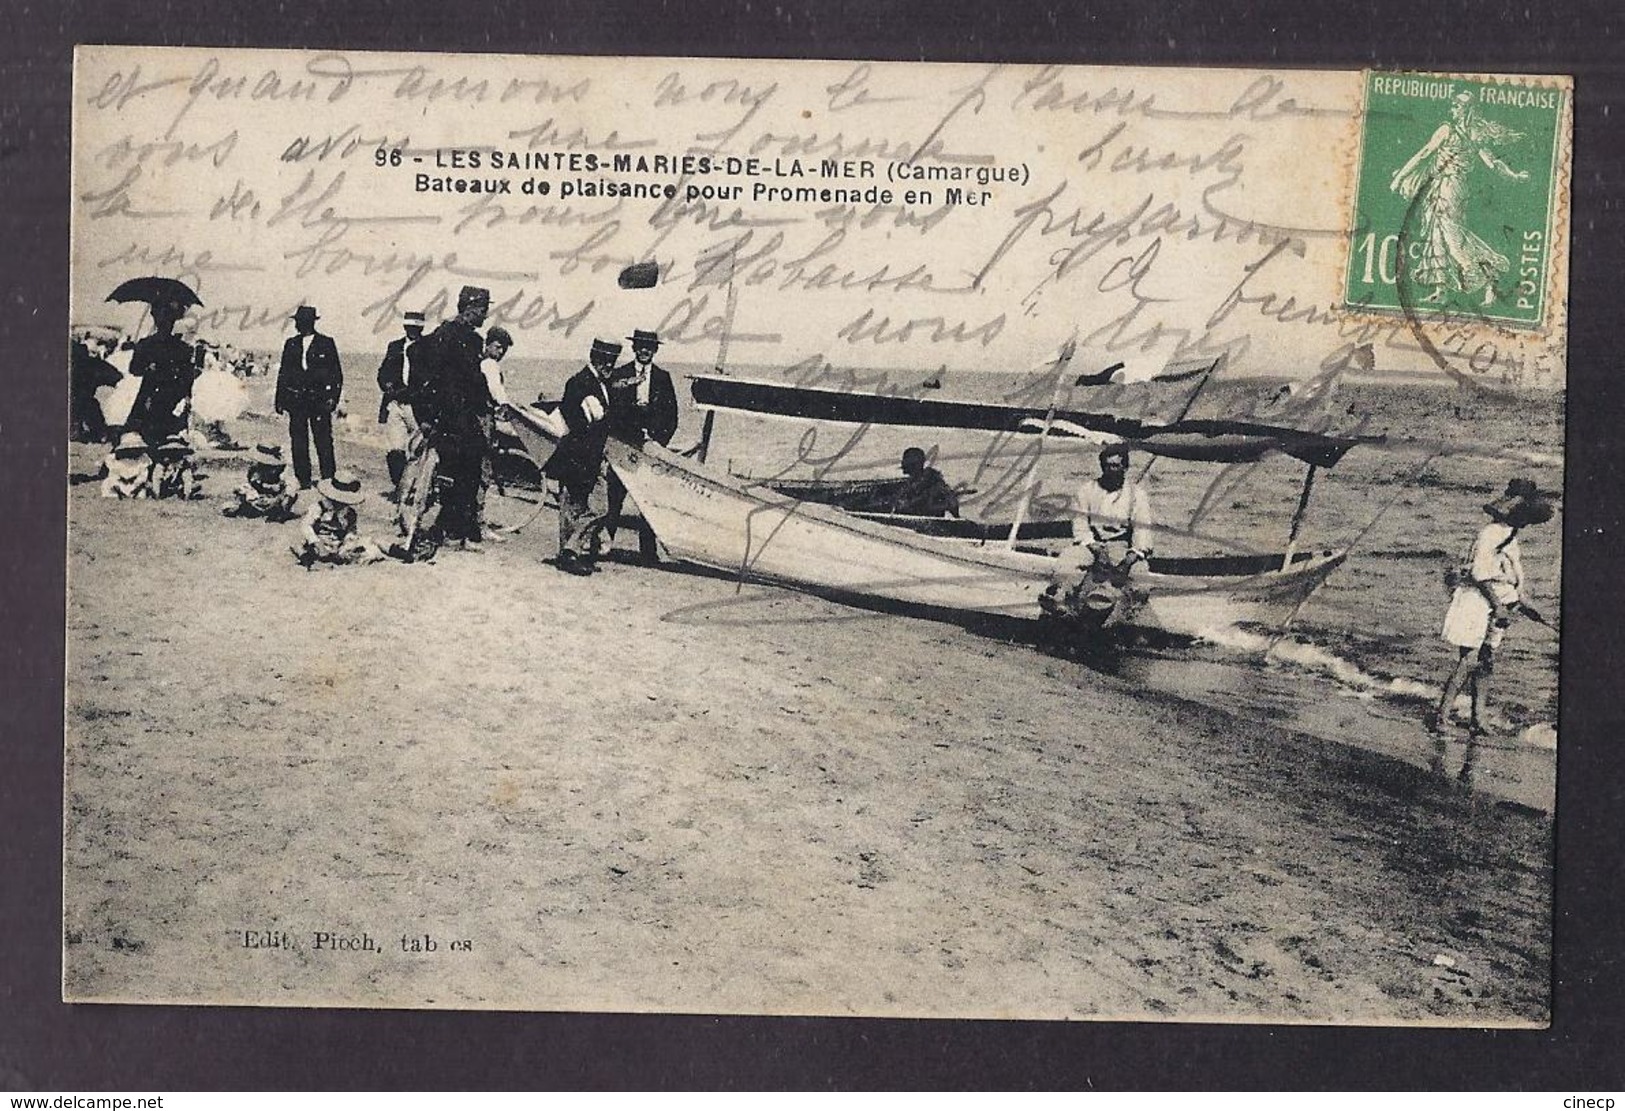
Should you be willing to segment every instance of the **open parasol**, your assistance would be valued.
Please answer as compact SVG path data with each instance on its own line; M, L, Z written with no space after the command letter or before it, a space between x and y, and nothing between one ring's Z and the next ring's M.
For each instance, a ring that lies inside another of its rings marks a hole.
M120 303L143 302L150 305L160 303L174 303L183 308L202 305L200 298L188 285L176 279L157 276L145 276L127 280L116 287L108 297L107 301Z

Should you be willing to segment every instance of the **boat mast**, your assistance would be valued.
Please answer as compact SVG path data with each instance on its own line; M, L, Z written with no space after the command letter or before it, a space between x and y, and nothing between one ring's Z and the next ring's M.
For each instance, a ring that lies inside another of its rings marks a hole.
M1315 477L1318 469L1316 465L1309 464L1297 505L1291 521L1288 540L1282 559L1282 570L1288 569L1294 556L1297 539L1310 501Z
M737 300L735 285L731 279L728 284L723 330L720 337L715 369L717 374L726 374L726 359ZM695 458L702 464L706 462L715 420L715 408L707 410L702 426L701 438L695 449Z
M1059 403L1066 370L1076 350L1077 334L1075 329L1060 351L1056 364L1055 383L1051 400L1037 446L1027 485L1012 522L1006 544L1009 549L1015 549L1019 532L1027 514L1038 483L1038 472L1045 443L1052 429Z
M1177 424L1188 416L1205 387L1218 370L1227 363L1228 353L1222 353L1205 368L1192 391L1187 397L1178 414L1171 423ZM1153 453L1139 474L1137 481L1144 481L1158 458Z

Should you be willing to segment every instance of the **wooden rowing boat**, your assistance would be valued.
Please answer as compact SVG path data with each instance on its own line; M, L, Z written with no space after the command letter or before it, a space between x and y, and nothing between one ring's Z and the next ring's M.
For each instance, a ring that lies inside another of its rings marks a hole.
M813 502L801 501L725 474L652 443L638 445L611 439L606 447L607 459L672 557L754 580L845 597L894 603L940 615L986 614L1037 621L1043 612L1038 601L1059 569L1057 557L994 543L974 543L917 533ZM1340 551L1305 552L1292 554L1156 559L1133 579L1145 601L1134 611L1133 625L1196 637L1240 623L1279 629L1345 557ZM558 438L546 411L520 405L515 412L515 429L540 452L547 453Z

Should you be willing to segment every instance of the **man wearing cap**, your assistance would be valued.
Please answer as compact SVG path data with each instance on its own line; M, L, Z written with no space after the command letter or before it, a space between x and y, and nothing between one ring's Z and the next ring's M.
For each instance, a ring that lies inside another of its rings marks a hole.
M652 360L660 345L657 333L636 328L629 338L634 356L632 361L616 369L611 383L609 413L610 434L634 443L649 439L663 446L668 445L678 427L678 408L675 390L670 375ZM617 476L611 471L607 481L608 509L606 531L612 543L628 492ZM639 523L639 552L645 562L653 562L657 557L654 532L640 516Z
M301 305L292 316L296 333L284 343L275 394L275 411L288 416L293 470L301 490L311 487L310 441L314 440L321 478L331 478L335 469L331 416L338 407L342 391L342 370L336 345L331 337L318 333L314 327L319 315L313 306Z
M607 520L607 502L602 496L603 450L609 432L610 396L609 384L622 349L619 344L595 338L592 344L588 364L567 381L559 409L569 429L546 466L545 473L562 484L559 511L559 553L556 566L570 574L584 575L592 573L597 539Z
M1108 446L1098 453L1100 476L1081 486L1074 500L1075 530L1075 559L1077 567L1088 568L1101 559L1115 566L1129 566L1148 559L1154 546L1152 509L1146 492L1127 478L1130 456L1128 449L1120 446Z
M390 342L378 371L377 379L381 395L378 420L386 429L387 445L386 464L394 488L390 495L392 500L398 499L412 433L417 426L409 403L412 351L424 333L425 317L421 311L407 311L402 318L404 335Z
M467 285L459 292L458 313L417 344L409 395L427 442L439 456L437 485L441 491L438 525L446 542L465 548L483 541L478 505L482 463L486 450L485 418L491 405L481 367L485 344L478 330L489 313L490 291Z

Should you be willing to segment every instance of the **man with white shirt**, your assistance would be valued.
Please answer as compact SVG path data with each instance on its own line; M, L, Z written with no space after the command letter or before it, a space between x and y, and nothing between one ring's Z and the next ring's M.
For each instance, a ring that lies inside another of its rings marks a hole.
M646 438L666 447L675 434L678 424L678 404L670 374L653 361L660 344L658 334L650 330L635 329L629 339L634 356L632 361L617 368L610 383L609 425L611 434L633 443L640 443ZM621 518L628 491L612 471L607 480L608 520L604 531L612 545ZM654 563L658 557L655 533L641 516L638 520L640 558L646 563Z
M426 320L423 312L407 311L403 318L403 335L390 342L377 374L381 397L378 422L385 427L387 446L386 462L393 487L390 500L398 500L401 483L405 472L416 422L409 403L411 395L411 363L414 347L423 336Z
M1109 446L1099 453L1100 476L1081 485L1073 500L1074 544L1061 552L1054 580L1039 601L1046 614L1084 621L1090 628L1116 625L1136 603L1129 576L1137 564L1149 560L1154 544L1154 524L1150 502L1144 490L1128 479L1129 451L1121 446Z
M333 339L314 330L318 314L313 306L300 305L292 317L296 333L285 342L275 391L275 411L288 416L293 469L301 490L313 486L310 462L310 441L314 440L321 478L330 479L335 472L331 417L339 404L343 381L339 356Z
M1149 558L1154 546L1154 521L1149 498L1143 489L1128 480L1129 450L1120 446L1110 446L1099 452L1100 477L1083 484L1075 496L1073 505L1075 542L1072 551L1063 555L1063 560L1080 569L1090 568L1103 559L1111 567L1126 569Z
M485 385L486 399L480 413L481 428L485 443L481 461L479 492L477 502L482 535L491 540L493 533L502 531L500 527L486 520L485 508L488 489L495 479L495 458L499 451L497 421L508 419L510 404L500 363L514 344L512 335L502 326L494 326L486 333L480 368Z

